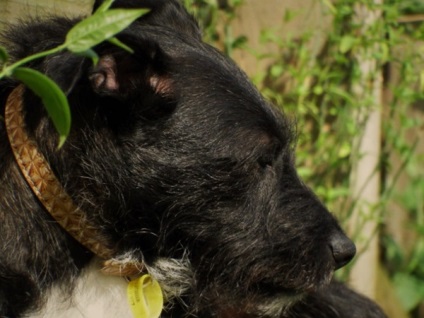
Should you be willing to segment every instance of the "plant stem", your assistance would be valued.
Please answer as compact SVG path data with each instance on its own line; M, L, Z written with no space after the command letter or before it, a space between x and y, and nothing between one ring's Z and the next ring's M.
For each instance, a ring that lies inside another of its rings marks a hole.
M8 66L4 67L4 68L0 73L0 79L4 77L8 77L12 76L14 70L19 67L33 60L41 58L61 51L65 49L66 49L66 45L62 44L52 49L41 52L28 56L23 59L16 62Z

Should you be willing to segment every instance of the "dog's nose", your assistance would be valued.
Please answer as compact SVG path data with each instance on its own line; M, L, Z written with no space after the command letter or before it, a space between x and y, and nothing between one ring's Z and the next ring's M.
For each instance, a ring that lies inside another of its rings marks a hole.
M335 268L336 270L344 266L349 263L356 253L356 248L353 242L342 233L338 232L333 234L330 240L329 246L332 252L333 257L335 262Z

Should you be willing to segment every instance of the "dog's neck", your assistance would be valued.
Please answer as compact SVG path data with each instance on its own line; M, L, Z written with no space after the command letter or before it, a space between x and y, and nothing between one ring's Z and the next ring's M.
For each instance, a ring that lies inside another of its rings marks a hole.
M142 262L128 263L124 263L113 259L116 253L109 243L99 231L91 224L87 222L85 212L73 203L72 199L67 193L55 175L44 155L39 151L36 142L28 135L26 131L23 107L23 97L24 89L23 85L19 85L10 94L7 100L5 111L5 123L7 133L13 154L23 176L32 191L46 210L55 219L58 224L80 243L95 255L105 260L102 271L108 275L125 276L138 276L143 268Z
M15 159L18 164L22 174L33 192L45 208L64 229L80 243L95 254L105 259L111 258L114 253L97 229L90 224L85 219L85 213L77 206L73 202L54 174L50 166L44 156L38 149L36 142L29 137L26 131L23 109L23 104L22 100L24 91L23 85L20 85L12 91L7 100L5 111L5 117L6 129L9 140Z

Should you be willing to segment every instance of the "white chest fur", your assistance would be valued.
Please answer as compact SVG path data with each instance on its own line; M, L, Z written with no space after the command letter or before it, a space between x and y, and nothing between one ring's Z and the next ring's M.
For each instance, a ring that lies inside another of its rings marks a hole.
M47 297L47 301L45 305L40 311L29 314L24 318L133 318L127 299L127 289L128 283L124 278L104 275L100 270L100 266L98 260L93 260L91 264L87 268L78 279L72 297L65 293L63 293L59 287L53 287ZM151 266L145 266L149 273L161 286L164 297L169 305L172 305L173 301L183 295L194 286L194 276L186 253L182 259L174 259L160 258ZM121 260L132 261L131 252L122 256Z
M133 318L128 304L126 290L128 284L123 278L107 276L101 273L97 262L93 262L78 279L75 290L74 291L72 297L61 292L60 288L56 287L52 288L45 305L42 309L27 316L29 318L129 318Z

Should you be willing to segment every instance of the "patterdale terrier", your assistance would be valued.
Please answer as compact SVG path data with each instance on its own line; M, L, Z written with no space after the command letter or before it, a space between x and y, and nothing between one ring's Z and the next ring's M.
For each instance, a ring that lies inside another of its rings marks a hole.
M333 272L348 263L355 254L355 246L343 233L335 219L298 177L294 164L294 127L287 117L267 102L240 69L229 59L202 41L198 25L177 0L118 0L112 5L117 8L150 8L149 12L119 34L117 38L136 51L132 54L107 42L94 47L100 59L95 67L89 59L65 51L33 62L29 66L50 76L68 94L73 120L71 134L62 148L57 150L57 134L39 98L15 80L5 79L0 82L0 99L2 110L0 127L0 317L69 317L132 318L127 292L129 281L147 273L161 288L164 301L161 317L235 318L240 317L308 317L312 318L386 317L379 308L370 301L332 280ZM3 42L14 60L63 44L67 31L80 20L55 17L46 20L21 23L9 28L3 36Z

